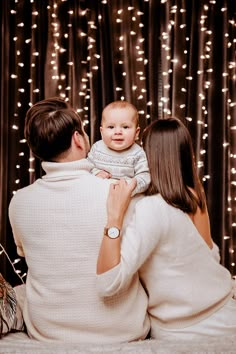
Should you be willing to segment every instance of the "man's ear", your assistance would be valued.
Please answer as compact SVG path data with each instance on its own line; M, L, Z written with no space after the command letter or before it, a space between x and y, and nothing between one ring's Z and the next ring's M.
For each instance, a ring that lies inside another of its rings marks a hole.
M72 140L76 146L76 147L80 148L81 146L81 136L78 131L75 131L72 136Z

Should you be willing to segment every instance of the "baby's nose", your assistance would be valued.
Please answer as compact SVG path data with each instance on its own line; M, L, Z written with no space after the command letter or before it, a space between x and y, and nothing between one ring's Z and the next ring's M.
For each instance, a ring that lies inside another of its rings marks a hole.
M122 134L122 130L121 127L116 127L115 130L115 134Z

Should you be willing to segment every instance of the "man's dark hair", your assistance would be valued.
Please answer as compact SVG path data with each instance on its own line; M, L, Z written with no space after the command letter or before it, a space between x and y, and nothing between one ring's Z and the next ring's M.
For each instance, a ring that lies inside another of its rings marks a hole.
M82 121L78 114L71 108L69 104L62 99L57 97L54 97L37 102L27 111L25 121L24 134L28 144L34 155L40 159L46 161L53 161L56 157L70 148L72 136L75 131L77 131L84 137L84 133Z

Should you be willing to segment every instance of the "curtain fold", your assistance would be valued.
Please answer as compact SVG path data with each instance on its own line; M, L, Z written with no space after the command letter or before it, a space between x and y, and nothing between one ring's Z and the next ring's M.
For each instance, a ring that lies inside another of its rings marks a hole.
M1 14L1 72L1 80L0 111L1 116L0 125L1 126L0 133L0 187L0 229L1 241L6 247L7 221L7 212L9 196L8 195L8 159L9 129L8 116L9 118L9 108L7 103L6 96L1 93L8 92L9 82L8 76L9 68L9 61L8 57L9 49L9 32L5 29L9 28L9 15L10 6L6 6L2 9ZM0 256L0 272L4 274L6 273L6 263L5 258ZM0 251L2 255L2 250L0 250Z
M18 259L8 218L8 207L11 197L16 190L29 184L43 174L39 161L32 156L24 139L24 117L30 105L41 99L52 96L61 96L68 100L80 115L92 143L100 139L101 112L105 105L114 100L125 99L134 104L139 112L141 131L153 120L175 115L183 121L189 129L193 140L199 174L206 193L213 238L221 250L222 263L235 275L236 223L236 194L235 190L236 154L235 132L236 128L236 0L98 0L33 0L1 1L1 83L0 98L1 102L0 117L1 126L0 139L1 169L0 178L1 202L0 243L7 251L12 261ZM0 272L14 283L19 280L6 257L0 256ZM26 271L25 261L21 260L17 264L20 275Z

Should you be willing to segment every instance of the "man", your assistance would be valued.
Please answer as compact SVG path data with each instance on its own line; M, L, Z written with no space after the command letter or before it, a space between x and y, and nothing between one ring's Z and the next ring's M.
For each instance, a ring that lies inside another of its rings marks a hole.
M25 257L28 268L23 314L26 327L30 337L41 341L61 341L73 343L112 343L130 341L145 338L150 328L149 320L146 313L147 307L147 297L136 275L125 289L114 296L104 298L99 296L96 287L96 262L106 222L106 203L110 182L90 174L91 166L86 158L90 145L80 117L65 101L58 98L50 98L36 103L27 111L25 123L25 136L28 144L34 155L42 161L42 167L45 172L44 176L25 188L18 190L12 199L9 208L9 215L18 254Z

